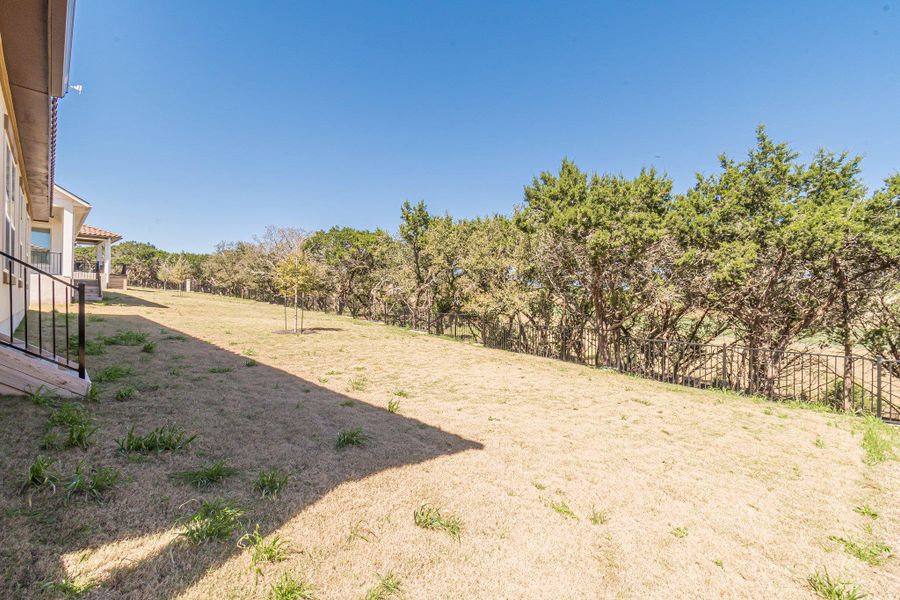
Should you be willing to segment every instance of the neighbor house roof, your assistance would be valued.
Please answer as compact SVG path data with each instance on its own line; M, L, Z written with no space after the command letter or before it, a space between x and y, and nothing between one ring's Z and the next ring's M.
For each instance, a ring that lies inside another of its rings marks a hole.
M87 225L82 225L82 226L77 236L76 240L93 241L109 239L112 243L122 239L122 235Z

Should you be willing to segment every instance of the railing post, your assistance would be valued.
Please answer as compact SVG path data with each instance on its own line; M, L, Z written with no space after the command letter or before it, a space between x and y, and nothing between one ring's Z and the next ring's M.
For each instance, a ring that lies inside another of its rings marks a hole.
M876 356L876 413L878 418L882 418L882 364L883 360L881 356Z
M14 345L14 326L13 328L14 316L13 291L13 264L12 260L8 260L9 306L9 341L10 345ZM26 348L27 350L27 343Z
M78 283L78 290L79 295L78 304L78 368L79 378L84 379L86 378L85 358L86 352L85 310L85 283Z
M727 389L727 344L722 344L722 353L721 378L721 385L722 389Z

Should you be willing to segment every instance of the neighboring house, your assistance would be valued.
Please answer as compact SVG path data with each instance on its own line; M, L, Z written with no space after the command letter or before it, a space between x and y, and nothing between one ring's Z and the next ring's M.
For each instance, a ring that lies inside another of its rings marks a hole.
M121 239L121 235L84 224L91 210L91 204L57 184L53 188L52 214L48 222L33 221L31 225L31 263L40 270L73 283L86 283L89 299L100 296L110 283L111 245ZM90 261L77 260L75 250L76 246L91 246L97 248ZM124 287L124 278L113 277L114 287ZM43 298L49 298L49 294L45 293Z
M3 266L0 287L0 394L25 393L43 387L50 392L68 396L86 393L89 386L84 357L84 326L83 298L71 282L47 270L35 264L34 259L53 262L46 254L33 255L32 240L36 231L38 241L49 241L39 232L50 230L48 253L53 251L53 226L58 215L53 198L57 103L67 90L75 0L0 0L0 113L2 117L0 136L0 204L0 262ZM71 219L75 218L74 204Z

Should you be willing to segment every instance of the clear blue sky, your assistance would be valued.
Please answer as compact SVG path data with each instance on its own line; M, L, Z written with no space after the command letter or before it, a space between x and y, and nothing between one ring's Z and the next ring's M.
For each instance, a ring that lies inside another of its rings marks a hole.
M78 0L70 82L84 84L84 94L70 93L61 103L56 180L95 205L88 222L170 250L208 251L220 240L248 239L270 223L314 230L336 224L395 230L402 201L424 199L432 211L467 216L510 211L535 173L555 168L566 155L586 169L634 175L645 164L669 173L678 192L691 185L695 171L713 172L720 152L738 155L753 143L754 126L763 121L776 139L788 141L806 157L819 146L863 154L866 181L872 187L900 168L900 3L896 0L697 2L331 2Z

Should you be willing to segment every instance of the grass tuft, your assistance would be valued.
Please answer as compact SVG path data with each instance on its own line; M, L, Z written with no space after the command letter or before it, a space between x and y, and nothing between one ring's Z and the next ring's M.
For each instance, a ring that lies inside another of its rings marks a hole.
M286 486L289 476L281 472L277 468L273 467L267 471L262 469L259 473L257 479L254 483L254 490L258 492L264 498L269 497L275 500L284 487Z
M102 338L103 342L107 345L136 346L144 344L148 341L148 334L143 332L129 331L118 331L115 335Z
M608 514L604 511L599 511L592 507L591 514L589 518L591 523L594 525L599 525L606 524L609 519Z
M192 485L199 488L206 488L227 478L238 473L237 469L227 466L224 461L219 461L214 463L200 467L196 469L177 472L172 475L172 478L186 484Z
M397 389L392 393L396 396L404 398L408 398L409 394L406 390L402 389Z
M825 600L859 600L866 596L861 593L856 585L848 582L839 581L831 578L826 568L822 573L817 572L807 578L807 582L816 594L821 598Z
M676 527L671 529L670 533L675 537L681 539L687 537L688 533L687 528L683 527Z
M156 344L152 342L148 342L144 344L142 348L142 352L147 353L155 353L156 349Z
M365 596L365 600L387 600L387 599L400 596L402 592L401 587L401 581L399 577L390 571L385 575L378 575L379 580L377 584L368 591Z
M224 540L230 537L244 514L243 509L223 499L217 499L210 501L204 501L196 513L192 516L181 535L193 544L198 544L213 540Z
M136 387L131 385L128 385L118 390L116 394L116 400L123 401L130 399L137 394L138 391Z
M50 404L55 400L55 396L45 390L44 386L39 386L38 388L29 392L27 396L30 401L36 405L41 406L46 406Z
M400 408L400 401L396 399L393 399L388 402L387 408L387 412L395 414L399 412Z
M863 505L854 508L854 512L872 519L877 519L879 515L874 509L867 505Z
M350 391L364 391L367 387L368 384L366 379L362 377L354 378L348 381L347 390Z
M208 369L209 374L210 373L219 374L231 372L233 369L229 367L214 367Z
M186 448L196 439L196 435L188 436L184 430L173 424L159 427L145 434L135 434L133 425L125 437L117 441L120 452L127 454L133 452L144 454L154 452L159 453L163 451L176 451Z
M451 513L442 513L440 508L429 504L424 504L414 511L414 523L420 528L432 530L444 530L455 539L459 539L463 525L461 519L457 516Z
M22 485L22 489L27 487L38 488L48 487L55 491L56 484L59 480L59 475L55 465L55 461L39 454L29 466L24 480Z
M60 594L68 598L76 598L81 596L95 587L97 583L91 580L80 581L76 579L64 578L58 581L53 581L45 582L41 587L45 592Z
M559 514L567 518L578 520L578 517L568 504L563 499L555 500L551 500L547 502L547 506L549 507Z
M75 496L80 496L102 502L104 498L104 493L115 485L119 479L119 473L113 469L105 467L85 469L83 461L76 466L75 472L67 480L65 487L66 492L65 497L66 503Z
M864 461L871 466L880 463L896 458L895 449L900 443L900 435L894 427L874 416L866 416L863 422L862 446L865 453Z
M268 540L260 534L258 523L253 533L247 533L241 537L237 545L240 548L250 550L250 555L251 565L257 567L259 563L270 562L268 563L280 562L286 560L289 549L289 544L277 535L273 536Z
M259 362L254 359L250 359L245 362L245 367L254 367L258 366Z
M111 382L119 380L132 375L134 371L129 367L124 367L117 365L113 365L102 370L93 380L98 383Z
M363 432L361 428L357 427L352 429L341 431L338 435L335 448L340 449L351 446L363 446L367 444L369 440L369 436Z
M287 574L283 574L271 587L268 596L269 600L316 600L315 587L301 580L298 580Z
M847 553L868 564L875 566L882 564L891 554L891 548L883 543L877 542L863 542L850 539L839 536L831 535L829 539L843 546Z

